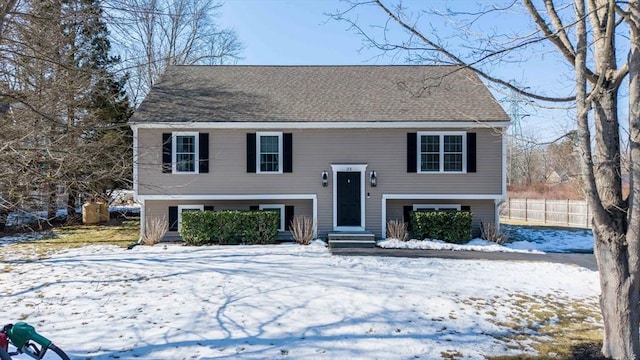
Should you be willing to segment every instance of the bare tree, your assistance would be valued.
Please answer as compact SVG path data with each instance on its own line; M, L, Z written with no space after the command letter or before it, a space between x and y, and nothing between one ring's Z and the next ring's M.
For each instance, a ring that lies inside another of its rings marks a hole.
M506 169L508 181L510 185L524 185L529 186L544 182L547 171L544 160L544 146L539 144L538 137L534 135L522 135L517 138L510 138L507 144L507 152L508 160Z
M125 79L115 75L111 67L119 60L110 55L106 29L97 0L65 0L31 1L24 0L12 13L12 21L5 24L0 51L0 103L6 104L8 108L0 117L0 154L3 160L2 176L0 180L0 206L7 210L36 210L39 201L46 204L49 218L54 218L59 207L57 196L64 192L70 195L68 214L74 215L76 200L81 196L96 196L104 194L105 190L129 185L131 180L130 160L131 137L126 122L131 111L126 96L122 89Z
M18 3L18 0L7 0L3 3L5 4L0 4L0 41L1 41L4 29L5 24L8 19L11 15Z
M236 61L243 47L232 29L221 29L214 21L223 4L210 0L108 0L105 5L112 31L112 38L123 58L123 67L131 73L128 90L136 103L143 99L157 79L165 70L168 65L219 64Z
M593 229L595 241L595 254L599 265L601 293L600 302L604 323L604 340L602 352L606 357L618 359L640 359L640 342L638 328L640 324L640 196L637 184L640 180L640 58L640 0L621 1L611 0L586 0L546 1L534 4L531 0L509 1L504 4L493 4L480 9L454 13L450 10L411 12L399 2L372 0L368 1L349 1L347 10L332 15L334 19L349 23L354 31L363 36L366 44L392 55L405 54L409 61L421 63L446 63L472 69L486 80L533 99L556 102L569 101L575 107L578 147L586 195L593 212ZM541 46L555 48L555 55L573 70L572 77L575 83L575 92L564 96L539 94L520 84L492 75L496 64L507 67L510 63L523 61L522 53ZM471 31L474 23L489 15L507 16L517 12L526 13L536 26L531 32L519 34L486 34L463 47L455 48L456 41L481 34ZM623 198L621 170L621 124L618 115L619 90L625 78L629 79L629 155L631 194ZM438 29L430 29L423 18L443 15L450 20L454 15L466 17L467 21L454 23L457 37L444 40L438 37ZM381 26L371 28L357 22L358 12L370 10L371 5L386 17Z
M571 133L571 135L558 141L546 145L544 152L545 161L547 174L553 172L560 176L560 181L570 181L575 182L580 180L580 158L576 147L577 141L575 133Z

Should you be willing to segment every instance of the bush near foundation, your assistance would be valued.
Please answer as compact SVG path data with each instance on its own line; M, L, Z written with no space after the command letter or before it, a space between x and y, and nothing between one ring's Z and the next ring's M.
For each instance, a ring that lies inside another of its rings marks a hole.
M412 235L417 239L422 239L426 238L433 239L442 240L446 242L458 244L468 242L472 237L472 225L473 213L466 211L415 211L411 213Z
M278 231L278 213L273 211L191 211L182 213L181 235L186 245L200 245L212 243L216 240L220 245L233 244L269 244L275 242Z
M210 211L190 211L182 213L182 220L180 234L185 244L195 246L210 243L212 238L214 237L215 227L216 229L213 213Z

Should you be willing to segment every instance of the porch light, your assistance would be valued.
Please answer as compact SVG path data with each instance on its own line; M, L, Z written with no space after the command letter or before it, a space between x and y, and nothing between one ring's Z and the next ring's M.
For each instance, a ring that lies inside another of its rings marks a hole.
M370 183L371 187L376 187L377 185L377 175L376 171L371 171L370 176Z
M328 173L327 171L323 171L321 175L322 182L322 186L325 187L329 186L328 185Z

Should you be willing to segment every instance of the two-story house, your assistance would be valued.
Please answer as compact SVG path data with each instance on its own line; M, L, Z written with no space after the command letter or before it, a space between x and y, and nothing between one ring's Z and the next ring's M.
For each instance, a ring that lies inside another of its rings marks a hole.
M178 238L182 212L191 210L272 209L280 212L280 229L285 236L293 215L308 215L316 221L318 237L325 238L330 232L351 231L369 231L379 238L386 236L386 222L391 219L406 219L411 211L421 209L470 210L474 215L474 233L478 235L480 222L498 222L498 205L506 196L506 150L505 131L510 119L473 71L455 66L171 66L151 90L131 119L134 136L134 198L141 204L142 232L145 218L163 216L169 220L168 238Z

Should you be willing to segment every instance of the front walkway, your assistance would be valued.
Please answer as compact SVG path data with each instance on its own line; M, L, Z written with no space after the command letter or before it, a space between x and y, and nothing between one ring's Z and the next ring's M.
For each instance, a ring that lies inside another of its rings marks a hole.
M379 256L396 257L419 258L437 258L471 260L490 260L513 261L531 261L560 263L580 266L594 271L598 271L596 260L594 254L572 253L546 253L542 254L510 252L492 252L470 251L432 250L402 249L386 249L375 247L377 248L330 248L332 255L351 256Z

